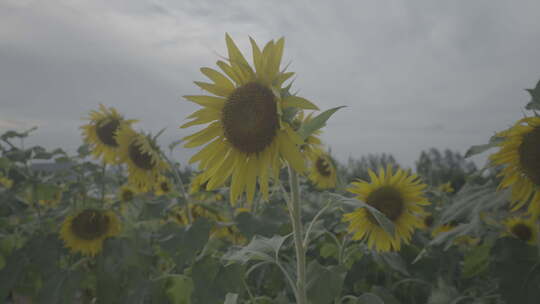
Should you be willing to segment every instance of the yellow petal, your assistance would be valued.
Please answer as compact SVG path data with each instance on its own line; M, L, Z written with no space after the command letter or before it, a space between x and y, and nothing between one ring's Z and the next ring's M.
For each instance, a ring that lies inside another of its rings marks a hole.
M297 96L290 95L292 96L290 96L285 97L282 101L282 106L283 108L294 107L307 110L319 110L319 108L314 104L308 100L304 98Z
M207 91L218 96L224 97L228 97L232 92L233 91L227 88L221 87L220 87L214 84L196 81L193 82L202 89Z
M216 84L216 86L224 88L232 92L235 88L233 84L229 79L219 72L213 69L204 67L200 69L203 74L205 75L210 79Z

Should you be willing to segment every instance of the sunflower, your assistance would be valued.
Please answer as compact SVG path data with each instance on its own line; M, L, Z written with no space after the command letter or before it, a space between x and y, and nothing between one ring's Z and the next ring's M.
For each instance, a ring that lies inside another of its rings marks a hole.
M318 129L308 136L305 140L301 147L301 151L309 155L315 149L321 150L323 147L321 139L319 137L322 133L322 129ZM310 122L313 118L313 111L305 117L304 111L299 111L292 123L294 131L299 130L302 125Z
M1 175L0 176L0 185L7 189L10 189L13 185L13 181L10 179Z
M233 225L232 221L218 213L217 211L200 204L189 204L191 215L193 220L200 218L205 218L215 222L215 223L210 232L210 236L213 238L227 239L236 244L242 243L245 239L239 232L237 228ZM173 215L172 220L177 223L183 226L188 225L189 222L187 213L185 208L175 208L173 211Z
M536 243L538 236L538 230L533 219L526 219L518 217L513 217L506 220L504 224L506 228L506 232L503 234L517 238L532 245L536 245Z
M334 164L331 158L325 153L321 150L315 148L312 153L310 153L311 166L308 177L318 189L324 189L335 188L337 179L336 174L336 169Z
M137 190L133 187L128 184L124 184L126 185L121 186L119 190L118 191L118 198L120 201L125 203L133 201L133 200L137 194Z
M64 241L66 246L73 252L80 252L84 255L94 256L102 250L102 243L106 238L118 235L120 232L120 222L116 215L111 211L107 211L95 209L85 209L77 213L69 216L63 222L60 232L60 236Z
M161 196L169 194L173 189L173 185L169 179L164 176L160 176L157 182L154 186L154 191L157 196Z
M422 228L424 213L422 206L430 204L422 193L426 185L420 182L417 176L399 169L393 174L391 166L387 166L386 171L381 168L377 176L372 170L367 171L371 178L371 183L364 181L353 182L348 191L357 195L356 198L375 208L382 213L394 224L395 230L394 235L391 235L383 229L372 214L365 208L359 208L352 212L344 215L344 221L350 221L348 231L353 234L352 238L356 240L367 238L368 247L380 251L400 250L401 242L408 243L415 228Z
M452 186L450 182L445 183L441 184L436 188L439 190L439 191L447 193L451 193L454 192L454 188Z
M84 140L90 147L95 158L103 157L103 162L111 164L115 164L119 163L119 143L116 137L117 132L122 128L130 128L132 123L136 122L136 120L126 120L113 108L107 108L100 103L100 110L91 112L88 118L90 121L89 123L80 127L83 131Z
M127 163L129 175L129 183L135 186L139 190L144 192L149 191L158 180L162 172L168 168L167 164L162 158L160 154L159 148L155 142L147 136L141 133L136 132L130 128L121 128L117 134L117 139L120 146L120 153L121 161Z
M204 181L204 174L199 174L192 179L190 186L189 193L193 199L202 202L210 202L223 201L224 199L223 195L215 191L206 191L207 181Z
M245 191L249 203L253 200L257 183L265 200L268 200L268 189L269 177L277 178L281 165L281 160L288 162L297 172L305 172L305 163L299 148L303 141L292 128L290 124L282 119L283 109L290 107L310 109L318 109L314 104L300 97L291 95L281 85L295 73L280 71L280 66L284 45L284 39L268 42L262 51L251 38L254 68L250 66L231 38L226 34L228 54L227 62L221 61L216 62L223 72L204 67L200 71L214 83L195 82L200 88L215 96L199 95L183 96L188 100L204 107L187 117L192 120L180 127L184 128L204 124L210 124L201 130L184 138L186 142L185 147L189 148L207 145L190 159L190 163L199 162L199 167L204 173L203 180L208 181L207 190L212 190L222 185L231 177L230 199L233 204Z
M540 121L540 117L527 117L520 120L511 128L496 135L504 139L499 145L501 150L489 156L494 165L503 165L507 166L501 172L502 180L498 188L501 189L511 187L511 201L514 211L519 209L529 202L528 211L536 219L540 214L540 156Z

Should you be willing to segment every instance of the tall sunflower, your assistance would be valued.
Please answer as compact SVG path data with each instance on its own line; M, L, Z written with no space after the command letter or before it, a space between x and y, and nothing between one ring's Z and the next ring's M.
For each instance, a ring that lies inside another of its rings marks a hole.
M335 188L337 179L336 174L336 169L334 164L331 158L325 153L321 150L315 149L310 155L311 164L308 177L318 189L326 189Z
M504 226L506 227L506 232L503 234L517 238L527 243L532 245L536 245L536 243L538 236L538 230L533 219L526 219L518 217L511 217L504 222Z
M222 185L231 177L230 199L233 204L246 191L248 201L253 201L257 183L264 198L268 200L268 191L269 177L277 177L280 169L282 160L287 161L297 172L304 172L306 167L298 146L304 143L288 122L283 120L282 110L288 107L318 109L312 103L300 97L290 95L281 85L295 73L280 71L280 66L284 45L284 39L268 42L262 51L251 38L254 68L250 66L231 38L226 35L228 54L227 62L218 60L217 64L223 73L210 68L201 68L201 72L210 79L213 83L195 82L199 87L213 95L199 95L183 96L188 100L205 107L188 116L191 121L180 127L184 128L196 125L209 124L201 130L184 138L186 142L185 147L189 148L207 145L191 158L190 163L199 162L199 167L204 173L204 180L208 181L207 190L211 190Z
M103 157L103 162L111 164L117 164L119 161L119 144L116 137L116 133L122 128L130 128L132 123L136 122L136 120L126 120L113 107L107 108L100 103L99 111L92 111L88 118L90 121L89 123L80 127L83 131L83 136L84 140L90 147L95 158Z
M421 206L430 204L424 196L423 189L427 186L421 182L415 174L411 175L400 169L394 174L390 165L386 170L380 169L377 176L372 170L368 171L372 182L360 181L352 183L352 187L346 190L357 195L356 198L375 208L386 216L394 224L395 232L393 236L383 229L372 214L365 208L359 208L352 212L344 215L344 221L350 221L348 231L353 234L352 238L357 240L366 238L369 247L378 251L400 250L401 242L409 243L414 229L423 227L423 219L426 213Z
M149 191L157 182L162 172L168 168L168 164L163 159L160 154L159 148L155 142L147 136L141 133L136 132L130 128L121 128L117 135L117 139L120 146L120 157L121 161L127 163L129 176L129 183L137 187L141 191Z
M66 246L73 252L79 252L85 255L94 256L102 250L102 243L106 238L118 235L120 232L120 222L114 212L95 209L85 209L77 213L69 216L63 222L60 232L60 236L64 241Z
M502 165L506 166L501 172L502 180L498 188L501 189L511 187L511 201L514 211L521 208L528 203L528 212L536 218L540 217L540 117L527 117L520 120L511 128L497 134L504 139L499 145L501 150L489 156L494 165Z

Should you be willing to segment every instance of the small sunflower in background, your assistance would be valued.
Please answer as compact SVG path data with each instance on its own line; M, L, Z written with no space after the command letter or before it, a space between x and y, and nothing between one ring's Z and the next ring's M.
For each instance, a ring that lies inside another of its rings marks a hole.
M199 162L199 169L204 172L204 180L208 181L207 190L212 190L222 185L231 177L230 200L233 205L242 194L246 193L248 202L252 201L258 184L264 199L268 200L269 177L278 177L284 159L298 172L306 172L305 162L299 148L303 141L290 124L282 119L283 108L291 107L318 110L316 106L301 97L288 94L282 84L295 74L280 70L284 46L284 38L268 42L262 50L251 38L254 68L250 66L231 38L226 35L228 54L227 62L221 61L216 62L222 72L209 68L201 68L201 72L210 79L213 83L195 82L199 87L213 95L205 95L183 96L188 100L204 107L187 117L192 120L180 127L184 128L197 125L209 124L201 130L184 138L186 148L205 146L190 159L190 163Z
M419 179L417 175L411 174L400 169L394 174L389 166L385 170L381 168L377 176L372 170L368 171L372 182L361 181L353 182L351 188L347 189L351 193L356 194L356 198L370 205L385 215L394 225L394 235L391 235L383 229L372 214L365 208L359 208L352 212L344 215L344 221L349 221L348 231L352 234L353 240L367 239L368 247L377 251L396 251L400 250L402 242L409 243L414 229L423 227L422 221L426 213L422 206L430 204L424 196L423 190L427 187Z
M200 202L210 202L223 201L224 199L223 195L217 192L213 191L206 191L207 182L204 178L203 174L200 174L192 178L189 190L189 193L192 198Z
M511 128L496 135L504 140L499 144L500 150L489 157L494 165L504 165L505 167L501 172L502 180L498 189L511 188L511 202L513 206L513 212L528 204L528 212L535 218L540 217L540 117L527 117L520 120Z
M96 209L85 209L65 218L60 230L60 237L65 242L65 246L69 248L74 253L79 252L84 255L96 256L102 249L102 244L105 239L119 234L121 229L120 225L120 221L114 212Z
M227 239L236 244L239 244L243 239L245 242L245 238L241 236L237 228L233 225L231 220L221 215L215 210L209 208L201 204L189 204L192 220L194 221L200 218L205 218L210 220L216 222L210 232L210 236L213 238ZM173 221L184 226L189 224L188 215L185 208L177 208L173 210Z
M100 103L99 111L92 111L87 119L91 120L88 124L81 126L84 140L90 147L95 158L103 157L103 162L110 164L115 164L119 163L119 143L117 140L116 135L119 130L123 128L130 128L132 123L136 122L136 120L126 120L113 107L107 108Z
M0 173L0 186L2 186L7 189L10 189L13 185L13 181L10 179L4 176Z
M449 193L453 193L455 191L450 182L446 182L448 183L444 183L438 186L437 189L442 192Z
M117 195L118 198L121 202L126 203L133 201L136 196L139 192L133 187L128 184L125 184L119 188Z
M433 238L437 237L439 234L447 232L452 230L456 228L457 227L457 223L452 221L452 222L440 225L436 227L432 230L431 234Z
M422 223L423 223L423 228L426 229L430 229L433 227L434 223L435 220L433 215L429 212L424 215Z
M506 229L505 235L514 237L519 239L531 245L536 245L537 240L538 236L538 230L535 223L534 219L528 219L517 217L512 217L503 222Z
M337 180L336 169L334 164L331 158L326 153L321 150L316 149L310 155L310 160L311 164L308 177L318 189L328 189L335 188Z
M42 206L51 208L59 205L62 199L63 190L60 187L52 196L52 198L48 199L42 199L38 200L38 204L39 204Z
M311 134L305 139L304 144L301 145L301 151L309 155L314 150L319 150L323 149L323 145L320 136L322 134L322 130L318 129ZM307 123L312 120L313 111L307 115L304 114L304 111L299 111L292 123L293 127L295 131L299 129L302 125Z
M169 194L173 189L173 185L170 180L170 179L164 176L160 176L157 182L154 186L154 192L157 196L161 196Z
M139 190L145 192L150 190L158 180L164 170L168 169L168 165L162 158L158 147L154 140L143 134L136 132L130 128L122 128L117 134L117 139L120 146L120 159L127 164L129 176L128 177L129 183L133 185Z

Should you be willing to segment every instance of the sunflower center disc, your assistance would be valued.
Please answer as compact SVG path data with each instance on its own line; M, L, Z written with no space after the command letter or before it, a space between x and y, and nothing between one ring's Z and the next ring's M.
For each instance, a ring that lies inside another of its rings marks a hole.
M428 216L424 218L424 223L426 227L432 227L433 223L434 223L434 219L432 215L428 215Z
M317 157L316 166L317 170L322 176L327 177L331 175L331 172L330 165L327 160L321 157L319 157L318 159Z
M131 201L134 197L134 195L132 191L130 190L124 190L122 194L123 200L126 201Z
M96 210L91 210L87 209L78 214L72 221L71 228L74 234L78 237L85 240L94 240L104 236L109 228L109 218L101 212Z
M119 127L121 123L116 119L106 121L101 121L97 124L96 129L96 133L101 142L106 145L112 147L118 147L118 143L115 138L115 133Z
M169 189L169 184L166 182L161 182L160 185L161 190L166 193L169 192L170 188Z
M523 140L518 150L521 167L526 176L535 184L540 187L540 127L536 127L535 129L523 136Z
M151 156L147 153L146 153L142 150L141 145L135 142L132 142L129 147L129 156L133 163L138 167L144 170L149 170L153 169L154 165L153 165Z
M520 223L518 223L511 228L511 231L515 236L523 241L529 241L532 237L532 233L531 229L527 225Z
M403 211L403 200L401 196L399 191L391 187L387 186L383 186L369 194L366 200L366 204L367 203L375 208L386 216L390 220L393 222L399 218ZM375 218L368 212L369 218L373 223L378 224Z
M236 148L242 152L249 154L253 154L261 152L271 144L277 132L278 126L278 117L275 98L273 92L268 88L257 83L248 83L236 89L228 98L222 111L222 122L224 129L224 134L228 141Z

